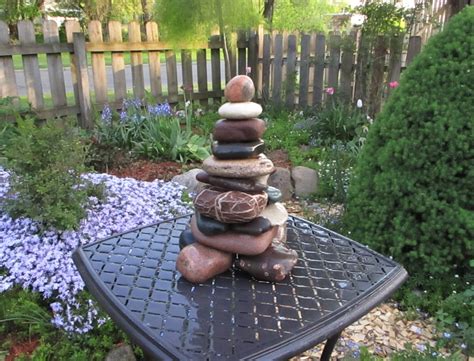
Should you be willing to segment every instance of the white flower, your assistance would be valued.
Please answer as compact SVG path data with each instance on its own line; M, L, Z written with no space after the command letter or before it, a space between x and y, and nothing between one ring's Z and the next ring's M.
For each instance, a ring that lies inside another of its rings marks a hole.
M186 100L185 106L186 108L190 106L191 102L188 100L187 102Z
M358 99L357 102L357 108L362 108L363 104L362 100L360 99Z

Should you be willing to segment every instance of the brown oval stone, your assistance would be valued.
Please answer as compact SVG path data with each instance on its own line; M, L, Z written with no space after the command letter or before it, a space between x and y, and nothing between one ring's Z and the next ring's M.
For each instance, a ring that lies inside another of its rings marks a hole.
M298 259L298 255L296 251L290 249L282 243L278 242L273 242L262 254L255 256L240 256L237 264L239 268L260 280L273 281L271 282L280 281L286 278L296 264Z
M222 189L214 187L210 187L203 190L195 197L194 202L195 209L202 215L212 218L224 223L242 223L249 222L256 218L264 210L267 203L268 197L265 192L251 194L238 191L223 191Z
M213 156L206 158L203 163L202 167L209 175L230 178L252 178L271 174L274 170L273 162L261 153L257 158L233 160L220 160Z
M216 122L213 132L213 139L220 142L245 142L256 141L262 137L266 129L266 122L257 118L250 118L252 119L240 120L239 121L222 119Z
M194 243L183 248L180 252L177 258L176 263L177 270L181 273L184 278L190 282L195 283L202 283L215 276L224 272L231 267L233 258L232 254L220 251L203 245L199 243Z
M222 188L230 190L242 191L247 192L259 192L263 191L267 189L267 185L268 175L254 178L228 178L212 176L203 171L196 175L196 179L200 182L216 186Z
M213 236L207 236L200 232L196 223L194 215L191 220L191 230L194 236L198 241L200 243L205 245L225 252L242 254L243 255L257 255L263 253L275 239L276 241L277 227L273 227L268 231L256 236L231 232L227 232Z
M230 80L227 84L224 91L224 95L228 101L233 102L246 102L251 100L255 94L255 88L253 82L251 78L245 75L237 75Z

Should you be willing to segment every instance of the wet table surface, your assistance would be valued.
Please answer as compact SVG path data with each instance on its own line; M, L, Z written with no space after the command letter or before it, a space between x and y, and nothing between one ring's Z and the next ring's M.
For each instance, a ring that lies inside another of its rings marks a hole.
M179 252L179 234L188 227L190 215L133 230L78 248L72 256L89 291L95 296L101 306L128 335L153 359L211 360L216 359L274 359L291 357L329 338L333 337L391 295L403 282L408 275L400 265L356 242L300 218L290 216L287 223L288 246L298 252L299 260L289 277L283 281L274 283L259 281L236 269L232 269L203 284L195 285L185 280L176 269L175 262Z

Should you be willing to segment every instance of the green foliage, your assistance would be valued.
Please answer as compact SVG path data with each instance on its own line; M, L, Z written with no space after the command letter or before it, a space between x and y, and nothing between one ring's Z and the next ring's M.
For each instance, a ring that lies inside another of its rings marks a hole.
M29 291L16 288L0 294L0 335L11 335L11 340L7 336L1 348L8 348L10 342L26 340L34 338L39 339L39 346L30 357L22 356L20 360L74 360L78 361L97 360L104 360L107 353L117 344L127 339L124 333L118 329L110 320L86 334L66 334L63 330L55 329L51 323L51 315L47 303L39 294ZM91 298L87 293L83 297Z
M336 6L325 0L279 0L275 2L275 7L272 24L272 29L283 31L301 31L305 32L316 31L327 31L329 22L331 17L327 15L333 13L337 10Z
M41 14L39 6L40 0L0 0L0 20L2 20L9 24L16 24L20 20L32 20L36 18Z
M120 115L112 112L110 108L105 107L97 124L97 131L96 138L99 146L105 146L109 145L131 151L134 156L150 159L163 159L184 162L192 160L202 160L210 156L207 138L194 133L192 129L192 108L190 104L185 107L184 119L172 114L171 109L168 104L142 106L141 102L137 100L130 100L125 102Z
M426 347L426 350L422 351L416 349L410 344L406 344L404 350L392 353L389 359L392 361L456 361L462 361L463 357L461 355L459 351L449 356L440 355L438 348ZM358 359L361 361L382 361L386 359L370 354L366 347L362 347L360 352L360 356Z
M473 182L474 138L472 116L474 112L474 73L471 68L474 61L474 38L464 36L473 31L474 17L474 8L468 7L450 21L443 32L432 38L404 74L399 86L390 98L369 133L355 172L355 177L351 184L346 217L346 222L354 238L368 244L381 252L391 254L413 273L431 273L436 278L446 272L464 274L467 270L468 261L473 258L474 223Z
M229 34L234 31L245 29L257 25L260 21L260 16L257 2L253 0L224 1L210 0L176 0L172 1L164 0L157 0L155 10L157 22L160 24L160 36L169 41L179 46L179 44L196 44L203 41L207 41L212 32L221 27L224 33Z
M33 119L19 119L16 133L11 138L5 152L7 170L12 171L11 180L10 196L3 200L5 208L13 217L25 216L40 222L46 227L52 226L58 229L72 229L76 227L85 214L84 206L87 200L88 193L93 188L81 180L81 173L85 170L84 165L86 150L76 129L68 124L57 121L49 121L41 126L36 126Z

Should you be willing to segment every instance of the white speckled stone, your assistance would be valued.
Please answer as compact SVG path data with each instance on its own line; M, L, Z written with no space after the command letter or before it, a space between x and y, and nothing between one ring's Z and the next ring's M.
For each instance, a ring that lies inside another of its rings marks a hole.
M245 120L251 118L255 118L259 116L262 112L262 108L259 104L252 102L240 102L238 103L226 103L221 106L218 111L220 116L226 119L234 119L236 120L241 119Z
M204 160L202 167L209 175L230 178L253 178L268 175L273 172L274 168L272 161L262 154L260 154L257 158L230 160L220 160L213 156L210 157Z

